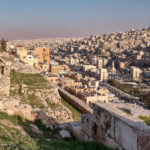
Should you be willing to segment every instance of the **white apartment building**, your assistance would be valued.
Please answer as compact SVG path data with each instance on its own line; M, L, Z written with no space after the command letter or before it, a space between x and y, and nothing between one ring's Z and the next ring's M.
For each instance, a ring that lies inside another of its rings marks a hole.
M98 58L97 62L97 66L99 69L103 67L103 58Z
M107 69L103 68L101 68L100 71L100 81L106 81L108 78L108 74Z
M140 75L142 72L140 68L136 67L132 67L131 70L132 79L136 81L139 81L140 77Z

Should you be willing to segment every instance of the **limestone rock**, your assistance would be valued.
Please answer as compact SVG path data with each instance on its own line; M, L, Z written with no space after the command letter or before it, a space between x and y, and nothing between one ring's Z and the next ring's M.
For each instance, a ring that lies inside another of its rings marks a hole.
M32 124L30 125L32 130L32 131L40 135L43 135L43 132L39 130L39 129L36 125Z
M7 109L7 114L11 116L15 115L15 113L11 110Z
M61 130L60 133L62 139L67 138L71 138L70 132L65 130Z

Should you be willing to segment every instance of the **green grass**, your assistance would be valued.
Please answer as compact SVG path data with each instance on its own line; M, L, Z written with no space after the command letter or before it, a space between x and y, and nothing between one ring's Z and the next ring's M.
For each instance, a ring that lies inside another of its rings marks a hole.
M11 96L15 97L17 95L20 97L21 101L23 104L27 104L31 105L32 108L41 108L39 109L45 108L42 102L39 98L36 97L35 93L31 94L27 94L27 95L21 92L13 91L9 92L11 93Z
M36 122L32 122L25 120L18 116L9 116L5 113L0 112L0 149L3 150L50 150L110 150L110 149L101 144L99 144L95 142L82 142L74 139L68 140L61 140L59 134L60 128L56 128L52 130L51 128L46 128L46 126L39 120L34 121ZM16 129L9 126L6 126L2 124L2 120L5 120L3 119L11 121L14 125L19 126L21 126L27 134L28 135L22 135L21 131ZM36 125L43 133L43 135L38 135L31 130L31 126L30 125L31 123ZM51 142L47 141L47 139L51 139L52 140Z
M25 84L29 86L41 86L39 87L44 86L48 85L47 84L46 78L45 80L44 77L40 74L27 74L16 72L15 70L11 70L10 76L11 78L11 84Z
M16 115L10 116L3 112L0 112L0 120L6 119L11 121L12 122L16 125L19 125L21 120L22 123L23 121L23 119L19 116Z
M150 116L144 116L140 115L139 118L143 120L144 120L145 123L149 126L150 126Z
M110 150L110 149L105 147L104 145L96 143L97 142L82 142L77 140L73 140L69 141L60 140L58 141L52 142L51 145L53 147L52 150Z
M38 99L35 95L36 94L30 94L32 95L28 95L28 102L26 102L34 108L42 108L40 109L44 108L44 106L42 102L40 102L42 101Z
M26 104L30 104L33 108L42 108L40 109L44 108L44 106L40 99L37 98L35 94L35 92L37 89L41 90L45 89L49 89L51 88L50 86L44 77L40 74L27 74L16 72L15 70L11 70L10 76L11 86L11 87L15 87L14 86L23 84L27 85L27 93L23 93L21 88L12 91L11 89L10 92L10 96L14 96L12 97L19 96L20 98L22 103ZM30 91L34 92L32 94L28 94L29 90Z
M134 86L132 85L127 84L125 85L126 84L121 84L119 81L115 80L109 80L108 83L113 86L117 88L118 89L119 89L124 92L132 95L137 97L141 97L143 94L142 90L139 88L134 88Z
M62 104L68 108L72 113L72 116L75 121L81 121L81 112L80 112L72 106L65 100L62 98L61 99Z
M12 127L9 125L7 126L2 124L2 121L0 121L0 149L3 150L17 150L24 149L22 150L31 149L39 149L39 147L35 141L28 135L22 135L21 131L16 128ZM0 120L4 120L4 119L9 121L16 126L20 126L21 125L25 127L29 127L29 122L26 121L21 118L22 117L16 116L10 116L5 113L0 112Z
M131 110L126 108L121 109L127 114L130 114L131 116Z
M57 110L57 109L59 105L59 104L52 103L50 100L46 99L46 101L48 105L51 109L52 110Z

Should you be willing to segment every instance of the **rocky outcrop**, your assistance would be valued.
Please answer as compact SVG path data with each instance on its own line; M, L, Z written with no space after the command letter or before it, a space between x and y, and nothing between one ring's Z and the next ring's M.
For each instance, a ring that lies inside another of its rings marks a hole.
M0 101L0 111L5 112L9 115L16 115L21 116L21 117L30 121L34 121L38 119L42 121L44 125L45 124L48 127L52 127L58 125L58 123L56 119L51 117L48 113L43 110L34 108L33 109L30 105L26 104L21 104L20 101L15 99L1 98Z
M10 77L8 76L1 76L0 74L0 94L2 95L9 96L10 90Z
M62 139L69 138L70 140L71 136L70 133L66 130L61 130L60 133Z
M33 121L37 119L39 119L48 127L52 128L58 125L58 121L60 122L73 121L71 111L67 108L61 103L60 98L57 87L56 87L47 81L38 71L31 67L23 64L16 60L13 61L12 65L6 61L0 59L0 111L5 112L10 115L18 115L28 120Z
M35 91L35 95L38 96L36 97L42 100L46 100L48 102L55 104L59 104L60 102L60 97L58 91L59 90L55 87L50 88L52 89L38 89ZM31 93L33 92L31 91L28 92L32 92L30 93L27 94L33 94Z
M0 95L2 95L9 96L10 88L10 71L11 63L8 62L3 60L3 59L0 58Z
M83 139L81 135L81 128L82 130L81 122L71 122L67 123L64 123L59 125L60 128L63 129L64 129L72 133L74 136L75 137L80 140L84 140Z

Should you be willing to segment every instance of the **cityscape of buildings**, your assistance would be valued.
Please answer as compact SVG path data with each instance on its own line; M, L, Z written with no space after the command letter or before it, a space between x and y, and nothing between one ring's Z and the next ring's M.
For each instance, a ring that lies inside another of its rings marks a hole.
M127 32L114 33L99 35L91 35L90 37L82 38L71 38L28 40L6 41L2 38L1 43L0 75L0 89L2 102L1 109L11 115L20 112L25 117L31 120L36 118L32 116L33 108L30 106L31 104L36 107L42 103L40 107L46 107L48 114L56 119L63 121L71 121L73 113L59 102L59 96L55 96L53 100L49 97L52 93L47 84L49 81L52 87L58 90L59 93L53 95L59 95L71 104L74 108L83 113L90 113L95 112L93 115L98 112L98 108L107 110L109 107L109 110L115 112L120 110L125 113L130 114L138 120L140 116L149 118L150 112L150 44L150 28L143 28L136 30L133 29ZM37 91L42 91L37 89L36 91L30 91L36 83L36 73L37 73L46 79L41 80L41 85L43 80L48 80L41 88L48 88L43 90L41 95L37 94ZM35 74L35 83L30 85L29 81L23 81L23 75L17 77L17 72L14 71L18 71L21 73L31 74ZM18 101L6 100L3 97L11 97L16 99L20 99L27 97L27 100L30 105L25 105L24 104L18 105ZM86 127L79 125L81 130L86 130ZM88 132L84 133L82 139L85 139L84 135L89 134ZM147 130L143 124L142 131ZM33 101L33 95L35 100L34 104L30 103ZM48 103L53 110L49 110ZM128 138L123 133L122 137ZM27 91L27 85L31 86ZM75 133L74 125L73 125L72 129ZM117 114L117 118L122 114ZM94 140L99 140L97 136ZM131 144L128 140L130 149ZM13 81L16 84L12 86ZM41 97L44 94L45 99ZM92 126L93 118L90 124ZM127 118L130 116L125 116L123 117ZM89 119L83 117L84 120ZM123 140L121 144L125 144ZM108 136L106 131L105 136ZM16 80L21 80L18 86L19 81ZM16 92L16 91L18 91L18 97ZM106 146L113 147L106 144ZM16 112L16 107L18 108ZM46 119L42 117L41 119Z
M60 39L41 39L37 40L17 41L9 41L7 45L7 51L16 57L17 61L20 61L25 64L33 67L41 72L41 73L46 75L49 80L53 82L57 85L64 87L67 91L71 91L85 102L87 103L97 101L106 101L106 102L120 99L112 92L105 86L101 86L101 82L111 85L111 81L117 81L119 85L126 86L130 86L140 91L141 95L134 90L130 91L122 91L128 94L133 98L138 99L137 103L141 103L145 104L149 106L149 102L140 99L149 92L150 76L150 60L149 62L150 54L150 28L142 28L144 29L135 30L133 29L127 32L113 33L96 36L92 35L88 38ZM118 89L117 85L113 85L117 87ZM127 98L121 99L122 100Z
M145 0L141 0L131 1L127 0L123 2L116 0L103 1L99 0L74 1L66 0L44 1L38 0L22 1L14 0L7 2L3 1L0 5L0 12L5 12L0 14L1 22L0 29L0 150L150 150L150 26L148 26L149 12L149 2Z

